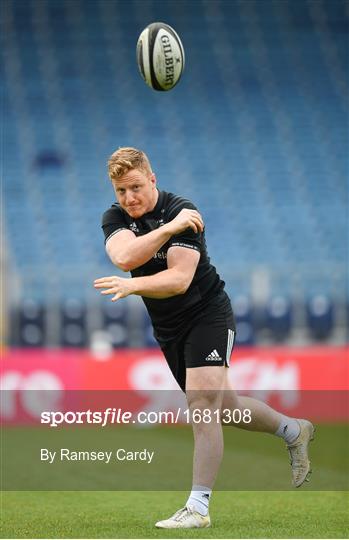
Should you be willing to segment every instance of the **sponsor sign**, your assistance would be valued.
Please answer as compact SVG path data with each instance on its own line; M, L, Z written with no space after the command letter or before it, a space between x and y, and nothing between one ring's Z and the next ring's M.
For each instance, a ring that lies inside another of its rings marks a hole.
M102 357L87 350L77 349L59 349L55 350L37 349L9 349L3 351L0 369L0 376L2 395L1 418L3 422L12 424L29 422L43 409L52 410L61 406L60 400L70 399L70 408L81 399L82 392L71 393L66 391L92 391L96 390L127 391L128 406L135 410L140 407L152 409L154 397L161 394L161 404L157 403L156 407L171 410L175 405L172 400L177 401L178 387L159 349L127 350L120 349ZM291 348L237 348L233 352L229 374L233 386L239 393L252 396L262 400L291 416L301 417L306 416L314 420L331 421L344 421L348 419L349 361L349 347L325 347ZM73 394L75 403L71 403Z

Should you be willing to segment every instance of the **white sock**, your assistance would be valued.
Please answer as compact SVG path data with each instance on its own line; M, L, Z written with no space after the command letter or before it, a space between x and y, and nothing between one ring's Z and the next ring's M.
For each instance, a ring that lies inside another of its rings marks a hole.
M281 421L279 426L275 434L275 435L284 439L287 444L290 444L296 440L300 432L300 425L297 419L289 417L282 415Z
M209 504L210 498L212 491L211 489L204 486L194 485L192 489L191 493L187 501L186 506L194 507L195 511L196 511L202 515L206 516L208 513Z

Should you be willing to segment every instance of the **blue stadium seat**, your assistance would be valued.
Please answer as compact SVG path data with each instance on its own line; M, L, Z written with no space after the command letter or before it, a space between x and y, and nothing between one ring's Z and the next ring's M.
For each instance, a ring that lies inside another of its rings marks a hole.
M60 338L61 345L68 347L81 347L86 346L88 342L87 319L87 312L85 303L78 298L71 297L64 300L60 306L61 326L61 340Z
M117 348L129 346L128 317L127 302L117 302L113 303L108 299L101 304L103 321L102 319L102 326L110 335L111 342L114 348Z
M289 337L292 327L292 306L289 298L280 295L272 298L269 301L266 308L266 322L268 329L269 329L274 340L279 341L284 341Z
M18 339L19 345L26 347L40 347L46 344L46 332L47 328L45 315L46 313L46 309L42 302L33 298L26 298L22 300L19 310L18 327Z
M255 341L255 330L253 316L253 306L250 300L247 296L240 295L235 298L233 302L233 307L235 316L236 328L236 345L253 345Z
M306 306L308 327L312 337L318 340L325 340L330 337L334 326L334 307L330 298L322 294L319 294L309 299Z

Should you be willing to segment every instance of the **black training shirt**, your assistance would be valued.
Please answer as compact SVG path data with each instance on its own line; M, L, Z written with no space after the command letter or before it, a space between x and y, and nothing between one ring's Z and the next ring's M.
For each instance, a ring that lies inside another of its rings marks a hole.
M173 246L182 246L200 252L200 259L191 284L185 294L163 299L154 299L142 297L152 321L156 337L161 344L174 339L184 331L211 306L214 310L218 299L221 309L230 307L229 299L223 290L224 284L217 273L215 267L211 265L207 252L204 233L196 233L189 227L187 230L170 238L148 262L130 272L133 277L152 275L167 269L167 250ZM144 235L174 219L183 208L196 210L194 205L186 199L164 191L160 191L157 203L153 211L145 214L140 219L133 219L116 202L103 214L102 225L105 237L105 242L115 234L124 229L133 231L136 236Z

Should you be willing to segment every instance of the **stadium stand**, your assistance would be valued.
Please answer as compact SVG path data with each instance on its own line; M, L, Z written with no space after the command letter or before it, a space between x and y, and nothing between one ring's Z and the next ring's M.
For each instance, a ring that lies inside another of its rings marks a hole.
M42 313L60 305L63 323L60 342L73 345L86 345L90 331L101 326L107 315L93 317L87 312L100 302L92 288L93 278L115 272L104 251L100 220L102 212L114 201L106 170L106 159L116 147L130 145L143 148L150 156L161 188L192 198L206 221L208 249L233 299L243 296L249 299L251 312L243 324L240 342L251 343L259 339L259 329L269 327L271 339L292 339L292 328L305 322L310 328L309 336L323 339L333 337L333 325L345 326L344 307L336 318L333 313L347 302L347 200L348 8L346 1L200 0L185 2L149 0L7 0L2 7L2 96L4 124L3 159L4 228L11 274L8 284L17 283L10 301L12 317L17 318L9 338L12 343L36 344L52 342L52 334L44 324L39 332L32 328L45 318ZM135 61L135 42L144 25L160 19L174 26L182 37L186 53L186 70L179 86L169 93L152 92L141 80ZM139 337L127 341L128 324L122 316L111 322L115 346L140 343ZM64 306L72 299L84 306L73 330ZM40 307L35 320L27 321L27 305L34 302ZM326 299L328 314L319 316L319 302L310 302L318 295ZM303 305L304 316L299 323L293 305ZM257 325L253 309L265 314ZM144 343L152 344L148 330L144 330ZM141 316L138 324L148 327Z

